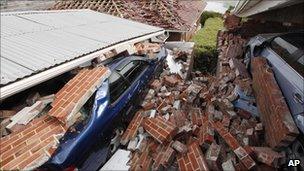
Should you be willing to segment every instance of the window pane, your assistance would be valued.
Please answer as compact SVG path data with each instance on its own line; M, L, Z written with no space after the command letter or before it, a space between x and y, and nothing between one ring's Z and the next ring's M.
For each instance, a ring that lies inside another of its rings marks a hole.
M125 81L123 77L122 77L114 71L113 71L110 77L109 78L109 83L110 95L110 99L111 103L117 100L124 92L128 87L128 85L126 81Z
M124 66L120 71L120 72L123 76L127 78L134 69L138 66L139 62L137 61L131 61L131 62Z
M147 67L148 66L146 62L142 61L137 61L137 63L138 65L134 68L130 72L126 77L129 81L131 83L133 83Z

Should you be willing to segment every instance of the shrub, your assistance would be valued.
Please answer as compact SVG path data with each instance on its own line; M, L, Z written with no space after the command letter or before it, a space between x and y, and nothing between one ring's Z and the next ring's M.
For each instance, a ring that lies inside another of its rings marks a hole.
M194 70L199 70L205 72L214 73L217 63L217 56L218 54L216 48L217 35L219 28L220 30L223 26L223 20L220 18L211 18L207 19L204 27L200 30L197 33L191 40L195 42L194 55Z
M202 26L203 27L205 23L205 21L209 18L215 18L216 17L221 18L222 16L222 14L215 12L210 11L206 11L202 13L200 22Z

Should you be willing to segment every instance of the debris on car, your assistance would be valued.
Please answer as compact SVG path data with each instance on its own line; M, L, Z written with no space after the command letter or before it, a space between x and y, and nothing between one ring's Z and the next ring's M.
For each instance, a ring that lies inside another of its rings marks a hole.
M39 167L49 160L56 150L63 136L71 125L77 121L77 118L73 117L68 117L72 114L78 116L77 113L86 101L94 92L99 84L107 77L109 70L104 67L98 67L93 69L83 69L72 79L55 95L50 95L41 97L36 95L36 97L32 96L30 106L25 107L15 114L13 115L7 111L2 111L3 116L10 116L8 121L4 129L8 130L11 134L1 137L0 147L1 145L1 169L20 169L31 170ZM51 102L53 107L50 110L44 110ZM61 110L58 112L54 112L54 110ZM54 114L63 114L58 116ZM2 130L2 126L2 120L1 125Z

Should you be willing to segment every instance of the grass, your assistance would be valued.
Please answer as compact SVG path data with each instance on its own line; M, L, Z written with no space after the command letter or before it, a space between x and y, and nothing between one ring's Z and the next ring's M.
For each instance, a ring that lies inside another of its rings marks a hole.
M195 50L194 48L195 56L194 70L199 70L205 72L214 72L216 67L217 57L216 45L218 29L219 30L223 28L223 21L221 18L215 17L217 18L208 18L205 23L204 27L200 30L197 33L192 39L195 43Z

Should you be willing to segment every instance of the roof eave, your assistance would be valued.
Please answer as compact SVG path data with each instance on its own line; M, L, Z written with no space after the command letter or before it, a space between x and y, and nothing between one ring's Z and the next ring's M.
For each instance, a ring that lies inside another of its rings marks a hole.
M47 70L25 78L19 80L4 86L0 88L0 100L3 100L9 97L22 91L44 82L71 70L78 67L78 66L94 59L111 50L114 50L119 49L119 51L123 51L126 50L136 43L155 37L164 34L165 30L160 30L162 31L159 31L142 36L125 41L108 47L97 51L97 52L92 53L63 64L60 65Z

